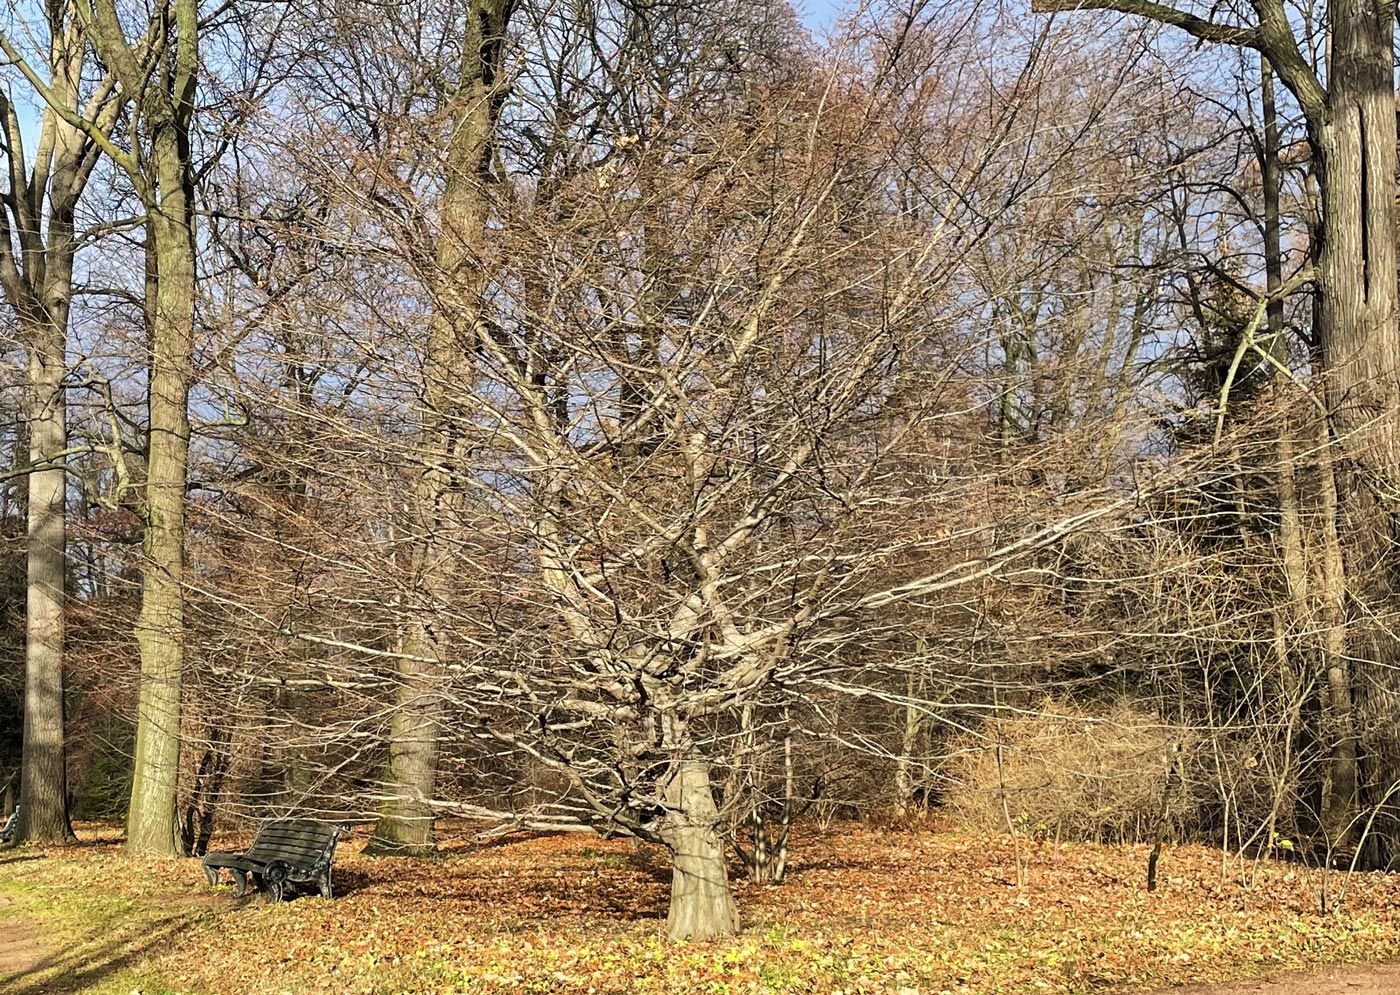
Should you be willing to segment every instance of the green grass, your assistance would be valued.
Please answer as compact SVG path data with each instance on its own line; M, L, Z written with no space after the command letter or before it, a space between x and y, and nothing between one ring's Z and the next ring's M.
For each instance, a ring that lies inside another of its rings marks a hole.
M139 866L85 854L69 858L65 852L21 849L0 851L0 894L5 900L0 916L12 929L21 926L32 936L36 952L42 957L39 968L5 985L6 995L49 995L53 993L92 995L170 995L173 991L155 958L213 915L206 906L180 900L162 902L141 875Z

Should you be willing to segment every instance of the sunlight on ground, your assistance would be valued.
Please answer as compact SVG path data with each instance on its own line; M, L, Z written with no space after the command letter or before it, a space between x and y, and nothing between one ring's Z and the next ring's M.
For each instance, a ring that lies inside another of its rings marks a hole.
M579 835L512 839L483 847L457 842L439 859L415 861L361 857L362 837L351 840L336 854L337 899L302 898L277 906L234 899L231 888L207 889L196 861L128 860L111 831L84 827L85 845L59 852L0 850L0 927L39 927L46 955L5 989L14 995L50 992L276 995L281 993L642 992L730 995L743 992L1022 993L1127 990L1254 975L1277 968L1400 958L1394 916L1400 892L1394 876L1326 874L1294 864L1229 860L1203 847L1170 847L1163 860L1160 891L1148 895L1142 885L1147 848L1022 842L1029 884L1017 890L1013 841L934 832L884 832L863 826L797 842L791 883L778 888L739 885L745 932L730 942L672 945L662 939L669 872L659 851ZM1345 899L1339 913L1319 914L1319 891Z

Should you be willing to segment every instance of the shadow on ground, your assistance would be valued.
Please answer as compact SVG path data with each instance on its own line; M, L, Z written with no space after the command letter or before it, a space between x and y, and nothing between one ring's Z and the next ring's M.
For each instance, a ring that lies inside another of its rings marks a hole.
M138 926L104 931L66 942L60 950L47 940L34 921L8 921L2 929L6 963L0 964L0 989L8 995L65 995L85 991L126 969L134 967L177 941L190 927L192 919L190 915L176 914L161 919L144 921Z

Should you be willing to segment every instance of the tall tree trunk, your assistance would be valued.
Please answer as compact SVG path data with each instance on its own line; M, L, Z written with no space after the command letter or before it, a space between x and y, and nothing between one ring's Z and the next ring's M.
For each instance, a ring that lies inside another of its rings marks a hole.
M181 689L184 660L184 529L189 439L188 397L191 377L195 255L184 136L166 131L155 142L162 202L149 221L156 277L151 322L148 474L145 498L146 525L143 545L142 604L135 630L141 657L134 781L127 826L129 852L179 855L183 850L176 809L180 751Z
M110 150L137 188L146 210L148 265L146 311L149 337L148 440L141 608L135 629L141 660L133 786L127 824L129 852L174 855L184 852L176 806L180 755L181 691L185 653L184 578L185 509L190 431L188 403L192 374L196 281L193 172L189 145L198 67L198 0L176 0L170 10L161 13L164 44L154 71L150 59L138 57L127 42L111 0L97 0L86 16L97 53L117 74L125 91L141 94L148 155L141 157Z
M413 607L420 617L410 620L400 660L385 782L386 800L367 852L410 855L433 850L433 819L431 803L435 790L441 703L433 687L448 647L442 613L453 589L453 548L444 540L456 503L450 494L450 479L465 455L452 390L470 388L468 360L479 321L479 299L486 282L480 255L486 226L492 152L503 91L501 87L506 35L515 0L473 0L467 17L455 120L449 151L440 232L431 282L437 298L429 327L421 432L426 467L416 486L413 505L412 577L423 601Z
M1352 723L1352 734L1338 741L1341 752L1334 757L1333 792L1337 799L1328 810L1329 832L1341 823L1340 805L1350 792L1350 822L1363 795L1377 803L1400 771L1400 757L1390 739L1395 733L1392 701L1397 682L1391 675L1400 660L1386 617L1395 601L1388 560L1395 541L1396 490L1400 479L1400 338L1397 333L1395 210L1397 158L1393 68L1394 2L1335 0L1331 5L1332 43L1325 117L1308 123L1316 149L1323 210L1322 243L1318 262L1321 304L1318 336L1333 437L1341 459L1333 461L1338 540L1342 545L1342 579L1350 614L1329 645L1328 686L1333 721ZM1358 740L1371 762L1366 785L1359 784L1355 758Z
M724 848L720 833L720 819L711 788L709 762L690 758L676 764L664 795L669 818L661 834L671 852L673 877L667 934L673 939L710 939L733 935L739 931L739 913L729 882Z
M26 402L31 472L28 481L26 672L21 795L24 803L16 838L55 843L72 837L67 808L63 694L65 579L66 417L63 381L66 370L66 342L77 240L74 236L74 213L96 159L94 141L70 120L86 108L80 88L88 48L83 29L67 4L55 3L45 8L49 40L48 85L42 89L45 106L31 162L26 160L27 134L7 94L0 92L0 127L7 150L9 187L0 210L0 286L21 327L27 356ZM124 101L119 98L87 104L86 109L101 108L89 123L95 134L109 134ZM0 48L13 63L18 54L7 36L0 34ZM110 76L94 92L111 96Z
M1267 301L1267 324L1269 339L1269 350L1282 364L1288 361L1288 350L1285 338L1285 303L1282 291L1284 281L1281 215L1281 146L1273 70L1267 57L1261 57L1261 99L1264 134L1259 156L1264 214L1263 235Z
M1278 434L1278 503L1280 511L1279 540L1285 588L1284 595L1274 609L1274 646L1278 693L1277 702L1286 718L1284 725L1283 756L1276 780L1276 792L1269 820L1271 845L1275 838L1274 831L1281 824L1287 837L1296 836L1298 814L1296 778L1293 773L1294 741L1300 726L1304 702L1311 697L1308 678L1302 677L1312 669L1300 661L1309 659L1310 644L1296 645L1301 633L1305 631L1310 591L1307 545L1305 541L1292 423L1286 412L1280 423Z
M1397 305L1395 214L1397 155L1392 51L1395 4L1350 0L1331 3L1332 49L1327 110L1323 120L1309 123L1317 155L1323 214L1322 244L1319 259L1322 327L1318 330L1330 407L1336 420L1334 427L1346 453L1393 484L1400 424L1396 377L1400 359L1400 338L1396 333Z
M1345 844L1349 836L1357 798L1357 749L1352 702L1352 665L1347 652L1347 631L1345 615L1345 576L1341 541L1337 529L1338 498L1334 460L1329 457L1322 460L1320 470L1322 554L1319 566L1318 589L1323 619L1322 667L1325 679L1322 691L1323 741L1329 753L1324 779L1321 821L1329 848ZM1326 435L1326 425L1320 422L1321 432Z
M17 839L56 843L73 838L68 814L65 763L63 659L64 655L65 539L65 471L62 465L53 465L67 444L63 378L65 367L65 328L46 321L29 330L29 453L31 465L50 467L28 475L26 669L21 786L22 809Z

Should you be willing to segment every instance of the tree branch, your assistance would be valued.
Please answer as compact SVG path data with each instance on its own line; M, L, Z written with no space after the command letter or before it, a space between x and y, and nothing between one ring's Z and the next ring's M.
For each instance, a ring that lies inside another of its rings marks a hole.
M1033 13L1074 12L1084 10L1107 10L1129 15L1140 16L1167 25L1179 28L1196 37L1207 42L1259 49L1262 39L1259 28L1245 28L1213 22L1166 5L1145 0L1032 0L1031 9Z

